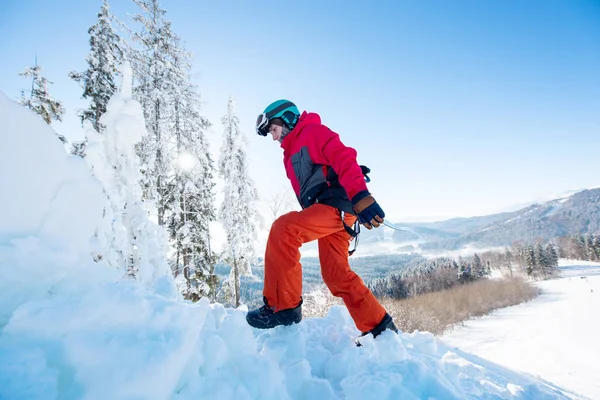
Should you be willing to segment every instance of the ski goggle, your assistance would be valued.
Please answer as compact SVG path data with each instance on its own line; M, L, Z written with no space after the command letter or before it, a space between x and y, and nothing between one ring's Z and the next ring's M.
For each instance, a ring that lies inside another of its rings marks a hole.
M263 113L257 116L256 127L257 134L263 136L267 136L269 132L268 130L269 120L267 117L266 113Z

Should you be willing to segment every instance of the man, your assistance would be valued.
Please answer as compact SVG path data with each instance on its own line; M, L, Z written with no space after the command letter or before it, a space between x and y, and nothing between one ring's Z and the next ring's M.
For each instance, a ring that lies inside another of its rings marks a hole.
M375 337L386 329L397 330L390 316L366 286L360 277L349 268L348 249L355 232L351 227L358 220L368 229L381 226L386 215L368 191L363 173L357 161L357 152L341 142L338 135L322 124L319 114L305 112L301 115L295 104L287 100L278 100L267 107L257 120L256 127L258 135L266 136L270 133L275 141L279 141L284 151L284 164L287 175L302 207L301 211L288 213L278 218L271 227L266 248L263 298L265 305L247 314L247 322L254 327L264 329L301 322L302 316L302 274L299 248L305 243L318 240L319 255L323 279L333 295L342 298L357 327L364 335L371 333Z

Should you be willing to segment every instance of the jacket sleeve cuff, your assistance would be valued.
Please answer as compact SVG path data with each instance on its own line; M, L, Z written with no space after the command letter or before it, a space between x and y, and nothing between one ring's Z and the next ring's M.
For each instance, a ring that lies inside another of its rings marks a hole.
M352 205L354 205L364 198L370 195L370 193L366 190L365 190L358 192L352 199Z

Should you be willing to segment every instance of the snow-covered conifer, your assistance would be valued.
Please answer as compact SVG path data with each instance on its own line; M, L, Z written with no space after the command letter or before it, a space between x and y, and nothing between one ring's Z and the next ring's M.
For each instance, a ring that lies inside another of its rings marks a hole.
M50 96L48 92L48 84L52 84L46 78L41 75L42 67L36 63L35 66L26 68L20 75L26 77L31 77L32 81L31 90L27 91L23 90L19 102L23 106L27 107L41 116L48 125L54 120L62 121L62 115L66 112L61 103ZM59 137L64 144L67 141L59 134ZM25 94L29 91L29 95Z
M179 289L188 298L194 300L204 296L215 297L218 281L214 269L216 262L216 254L210 247L209 223L216 219L214 204L214 163L210 156L205 133L210 124L201 114L198 90L191 82L191 54L186 52L180 38L172 31L170 22L165 19L166 12L156 0L134 0L141 10L133 19L141 25L141 30L133 35L138 47L129 51L134 62L136 82L135 93L144 111L147 133L137 147L142 163L144 196L154 202L159 225L164 226L168 231L173 249L170 260L171 270L176 277Z
M548 258L543 246L541 243L537 243L534 249L535 263L535 267L536 271L539 276L543 276L545 279L548 275L549 269L550 267Z
M251 265L255 262L254 245L260 224L259 215L255 203L259 198L253 182L248 173L248 164L245 149L245 137L239 128L239 121L235 113L235 102L231 97L228 102L226 115L222 119L224 130L220 156L218 164L219 173L224 181L224 194L223 201L219 210L219 219L222 223L227 237L225 252L225 259L232 268L229 278L224 284L227 299L237 307L240 303L240 275L245 274L251 274Z
M80 83L83 89L82 97L91 100L88 109L78 111L82 122L86 120L90 121L97 132L102 132L103 128L99 122L100 118L104 113L109 100L116 91L115 77L123 58L123 51L121 47L121 39L112 26L114 16L110 13L108 2L104 0L96 23L88 31L90 38L90 52L86 59L88 67L84 72L71 72L68 77Z
M548 261L548 265L550 269L555 270L558 266L558 252L554 244L552 243L547 243L545 246L545 252L547 256Z
M166 11L161 8L158 0L133 0L141 8L142 13L134 15L134 20L141 25L141 31L134 34L134 40L139 44L139 48L131 52L137 85L134 88L136 96L143 109L148 133L138 147L138 151L142 164L144 196L155 203L159 225L165 225L166 215L174 206L175 199L170 195L177 190L174 180L177 154L174 145L174 133L172 129L173 100L175 92L173 78L178 75L174 70L174 53L178 53L176 36L171 29L171 23L164 18Z
M190 83L191 54L184 51L182 47L178 47L179 51L174 54L173 70L177 73L172 77L174 85L173 110L171 121L171 130L174 134L178 158L175 179L176 190L170 195L175 199L173 210L166 215L167 225L175 252L171 263L173 272L176 277L183 276L184 279L178 279L180 290L185 296L193 300L205 296L215 298L219 279L214 272L216 261L216 253L210 248L210 237L209 224L217 218L214 206L214 167L205 133L210 124L201 114L199 96L195 86Z
M597 261L600 260L600 236L596 235L594 235L592 241L592 247L594 258L592 258L593 261Z
M477 279L482 278L485 274L484 267L478 254L475 253L473 256L472 263L472 274L473 278Z
M535 252L533 246L529 245L527 245L524 249L524 253L523 255L524 259L524 263L525 269L528 275L534 275L535 271L536 260L535 259Z

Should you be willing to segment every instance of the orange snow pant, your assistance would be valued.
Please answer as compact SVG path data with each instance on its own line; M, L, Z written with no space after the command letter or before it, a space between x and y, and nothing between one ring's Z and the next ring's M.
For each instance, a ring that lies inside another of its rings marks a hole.
M342 298L360 332L368 332L383 320L386 312L362 280L349 266L348 253L351 237L344 229L340 213L336 208L321 204L316 204L297 212L291 212L281 216L273 223L268 238L265 259L264 294L269 305L277 311L296 307L300 303L302 291L302 273L299 248L305 243L318 239L319 256L323 280L333 295ZM345 222L349 227L354 224L356 217L350 214L345 214Z

